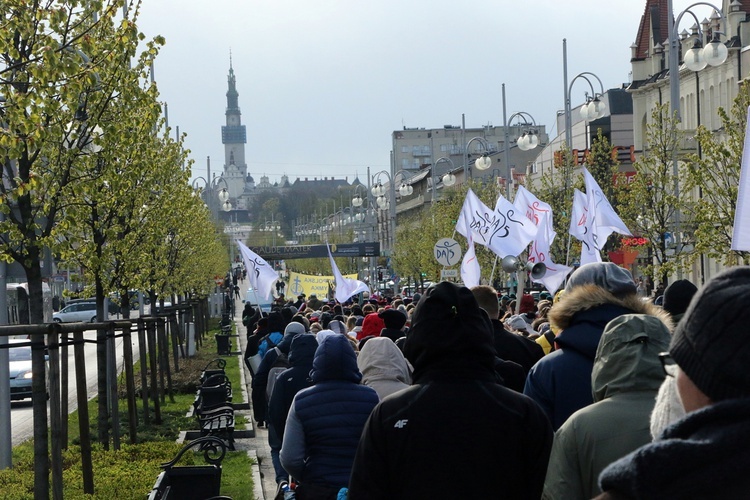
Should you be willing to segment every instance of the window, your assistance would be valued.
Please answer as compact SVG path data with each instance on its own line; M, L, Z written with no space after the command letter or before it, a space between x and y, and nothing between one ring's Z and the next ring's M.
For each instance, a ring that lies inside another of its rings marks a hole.
M405 145L404 144L401 148L401 152L404 153L408 153L409 151L409 146Z
M409 159L407 158L403 158L401 168L404 169L408 169L409 167Z

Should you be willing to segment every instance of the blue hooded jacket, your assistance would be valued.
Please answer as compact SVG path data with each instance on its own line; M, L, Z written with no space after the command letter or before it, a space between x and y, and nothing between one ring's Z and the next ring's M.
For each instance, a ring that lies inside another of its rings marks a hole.
M314 484L336 488L344 487L348 485L352 465L362 430L372 410L380 402L377 393L369 387L360 385L362 376L357 366L356 355L346 335L334 334L325 338L316 350L311 375L314 385L297 393L292 404L287 420L281 452L281 462L285 470L304 484Z
M536 401L549 418L554 430L558 429L574 412L593 403L591 377L597 348L605 326L613 319L624 314L640 314L659 315L659 310L654 306L644 302L634 293L619 297L593 284L587 284L566 292L562 299L554 305L549 314L551 324L559 332L555 340L560 348L540 359L531 369L522 392Z

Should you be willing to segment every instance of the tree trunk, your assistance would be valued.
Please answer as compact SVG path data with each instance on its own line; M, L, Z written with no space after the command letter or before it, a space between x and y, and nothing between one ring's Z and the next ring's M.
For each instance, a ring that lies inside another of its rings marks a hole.
M32 396L34 443L34 498L49 498L49 474L50 468L48 444L47 411L47 401L45 352L43 348L32 348ZM30 324L44 324L42 281L40 256L41 249L35 246L28 246L28 259L29 268L24 265L29 292ZM30 341L36 345L44 345L45 340L44 335L32 335Z

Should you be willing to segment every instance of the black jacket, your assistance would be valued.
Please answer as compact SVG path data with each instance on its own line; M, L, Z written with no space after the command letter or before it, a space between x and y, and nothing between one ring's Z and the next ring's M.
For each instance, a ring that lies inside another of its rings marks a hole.
M315 336L310 334L296 336L291 344L289 359L291 367L281 373L274 387L268 406L269 427L274 429L280 439L283 436L287 415L295 394L301 390L312 385L312 380L310 376L315 352L318 346Z
M547 418L533 401L496 383L493 372L461 365L457 370L431 374L409 388L387 397L376 407L364 429L352 470L349 495L350 500L371 499L408 499L467 498L467 493L473 491L476 497L526 499L540 499L552 442L552 430Z
M524 377L534 364L544 356L544 351L540 345L520 335L509 332L505 330L502 323L498 320L491 320L493 327L493 339L495 348L497 352L497 356L505 360L517 363L524 369Z
M388 338L395 342L397 340L402 337L406 337L406 332L400 329L386 328L382 328L380 336Z
M349 494L350 500L369 499L501 498L524 499L540 499L552 442L552 429L545 415L532 400L499 384L495 371L496 358L489 318L477 305L471 292L465 288L443 283L431 289L417 307L404 350L405 355L414 367L412 386L383 399L374 410L364 428L352 469ZM458 305L446 309L443 303L456 300Z
M602 498L655 499L659 498L682 499L747 498L749 489L746 473L750 465L750 399L731 399L716 403L690 413L663 431L660 439L644 446L608 466L599 477L599 485L605 493Z

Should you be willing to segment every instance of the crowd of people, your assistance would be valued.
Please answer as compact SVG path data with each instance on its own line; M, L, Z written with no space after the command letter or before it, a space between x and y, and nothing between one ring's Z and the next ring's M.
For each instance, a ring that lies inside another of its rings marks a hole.
M267 427L279 498L320 499L481 498L741 498L747 495L741 470L750 458L750 371L750 339L743 330L750 321L750 267L734 267L714 277L701 290L687 280L677 280L664 289L657 306L627 270L612 263L594 263L577 268L557 294L500 295L490 286L465 287L444 281L411 298L355 298L343 304L313 296L279 301L267 316L248 303L241 318L249 334L245 359L252 376L252 405L256 426Z

